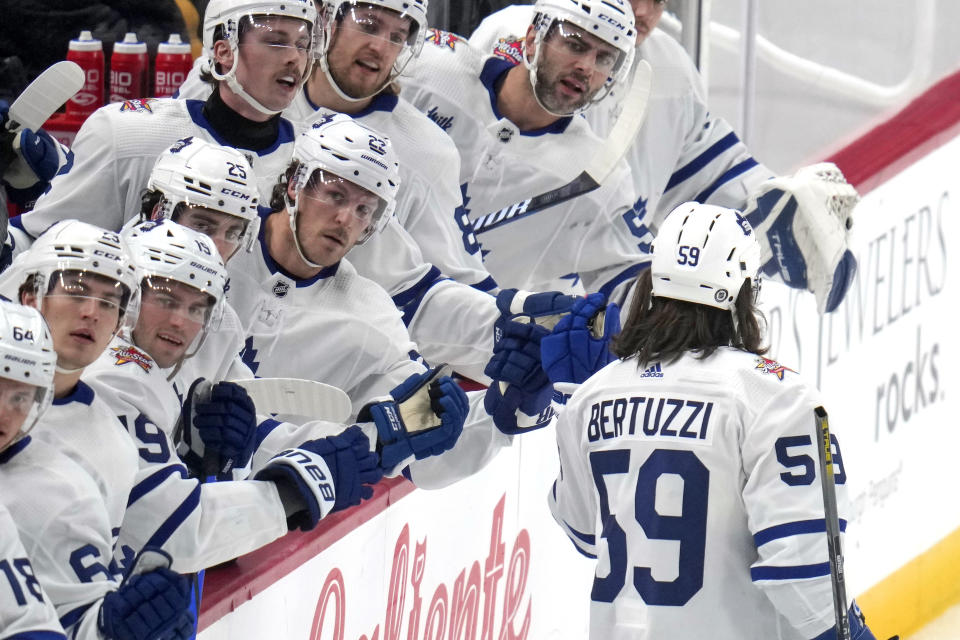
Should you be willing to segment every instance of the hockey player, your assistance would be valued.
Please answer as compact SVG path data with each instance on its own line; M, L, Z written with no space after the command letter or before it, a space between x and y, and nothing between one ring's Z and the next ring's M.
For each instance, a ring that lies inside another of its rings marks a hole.
M228 264L231 282L228 298L240 317L249 319L243 359L258 376L303 378L330 384L348 392L355 410L365 417L369 404L391 397L398 402L421 384L425 369L396 309L382 289L358 275L345 256L354 244L377 232L391 214L397 190L397 159L387 138L342 115L310 129L299 137L286 181L278 184L271 213L263 215L258 250L237 253ZM450 423L461 405L453 389L444 379L433 392L433 404L443 408L441 429L412 435L409 444L418 459L430 452L434 456L411 467L410 472L417 486L436 486L470 474L484 465L499 447L509 443L517 423L534 424L549 400L549 386L536 358L526 361L518 374L504 366L490 372L538 400L526 403L518 399L512 411L492 429L479 394L473 394L462 439ZM501 347L501 360L511 360L507 352L519 352L528 344L520 338ZM487 402L505 399L495 385ZM456 444L455 452L435 456Z
M526 35L526 67L496 56L484 56L456 35L431 30L425 46L401 94L444 126L458 147L461 159L461 188L476 238L471 250L479 254L482 244L485 265L500 285L534 290L554 288L557 280L571 273L579 274L587 291L597 290L612 272L611 265L635 261L640 253L636 244L650 242L650 232L636 221L631 209L635 199L626 162L617 163L606 185L535 215L527 212L523 200L570 182L583 169L578 165L602 147L602 142L578 114L623 82L633 56L634 19L625 0L604 3L598 0L567 1L542 0L535 25ZM607 243L601 251L595 247L600 240Z
M7 580L0 587L0 614L4 638L63 638L64 627L72 638L138 640L156 637L185 638L194 625L188 612L189 586L187 579L161 566L132 575L118 586L111 569L112 544L110 524L98 488L81 468L55 448L26 434L44 417L54 395L54 375L57 359L52 339L38 311L5 301L0 302L0 351L5 365L0 381L0 481L5 489L0 494L0 522L2 526L0 562ZM5 551L19 540L26 543L12 558Z
M642 271L625 329L613 341L619 360L600 370L574 392L556 425L561 469L548 498L554 517L580 552L599 561L591 595L591 638L716 639L768 638L829 640L836 637L822 495L816 460L813 411L820 403L817 390L795 372L763 356L761 322L754 300L759 287L760 246L750 225L737 211L687 202L668 215L653 245L651 269ZM850 510L839 442L832 438L840 519L843 524ZM855 604L849 605L853 639L874 640Z
M688 200L743 209L756 230L762 247L763 273L777 276L788 285L814 292L820 312L834 310L843 298L855 274L856 260L848 248L851 210L858 199L856 193L833 165L815 165L800 170L793 176L772 179L772 171L756 161L729 125L707 107L703 82L689 57L676 40L656 27L662 16L665 3L659 0L629 0L636 23L636 61L645 60L653 67L653 91L646 105L646 120L626 154L637 199L625 218L632 231L656 229L668 211ZM536 8L528 5L511 6L488 17L470 38L471 45L516 63L525 61L523 36L535 14L552 7L552 2L539 2ZM625 103L628 83L613 88L610 98L584 112L596 133L606 136L620 113L640 107ZM647 262L633 259L614 269L593 287L622 302L627 287ZM482 244L494 256L504 244L512 248L512 238L525 235L520 228L531 221L505 224L510 236L485 231L482 219L476 231ZM591 242L590 253L606 255L606 240L598 237ZM636 248L644 254L649 240L639 239ZM550 209L534 217L554 215Z
M230 145L243 150L259 173L261 193L268 198L273 183L288 163L294 137L293 126L279 115L296 95L310 65L313 31L316 14L312 0L220 0L209 3L203 39L213 56L209 74L216 88L206 101L188 101L169 99L140 99L104 106L86 120L72 146L75 162L64 167L34 209L13 221L12 237L21 247L54 223L69 216L116 231L132 213L139 210L140 196L158 155L176 141L191 136Z
M20 282L20 300L40 308L49 320L58 356L54 405L36 435L66 453L94 479L104 499L111 528L123 543L115 552L119 567L127 566L135 551L157 546L171 553L174 569L190 572L233 558L273 540L292 528L312 528L321 517L371 493L362 483L379 480L376 459L358 428L335 438L307 442L293 451L284 451L264 463L257 477L274 482L219 482L213 490L202 492L197 481L188 479L186 469L176 461L162 460L170 448L165 435L147 416L135 411L118 419L116 411L80 379L86 367L96 360L118 330L128 301L140 284L119 236L77 221L65 221L49 229L27 252L19 256L5 277ZM222 293L223 274L207 264L194 268L183 262L201 264L201 259L184 251L169 269L190 272L211 291L213 276L218 275ZM165 306L171 289L148 292L147 303ZM137 366L153 364L149 358L129 351L125 353ZM115 401L129 388L118 384ZM126 402L136 408L140 398ZM156 320L158 309L147 310ZM78 556L78 567L87 559Z

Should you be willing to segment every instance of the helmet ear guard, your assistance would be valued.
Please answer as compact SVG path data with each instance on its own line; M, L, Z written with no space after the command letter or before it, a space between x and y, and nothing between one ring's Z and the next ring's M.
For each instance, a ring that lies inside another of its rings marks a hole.
M666 218L653 242L651 271L654 296L681 300L735 312L737 298L744 282L750 278L756 295L759 291L760 248L752 228L745 218L736 210L690 202L679 205Z

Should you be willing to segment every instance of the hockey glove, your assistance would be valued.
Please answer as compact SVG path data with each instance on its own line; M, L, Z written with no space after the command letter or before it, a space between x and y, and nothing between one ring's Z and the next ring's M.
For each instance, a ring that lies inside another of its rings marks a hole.
M501 325L502 337L494 346L493 355L483 372L494 381L484 395L484 407L500 431L510 435L522 433L546 426L549 421L549 415L540 421L541 412L549 406L554 390L540 362L541 340L550 333L546 328L533 323L510 321Z
M549 292L535 293L514 289L506 289L499 292L496 299L496 303L501 315L495 324L495 343L502 338L504 324L521 316L529 317L531 321L548 329L552 329L559 319L570 310L577 297L553 291Z
M772 179L764 183L748 200L744 215L756 231L762 247L761 264L765 275L778 274L787 285L811 291L816 295L818 311L822 313L834 311L847 293L856 272L857 262L849 247L852 212L859 199L857 192L846 180L838 168L831 163L821 163L802 168L793 176Z
M8 188L7 193L10 199L19 205L24 206L33 201L42 194L59 169L67 160L69 152L43 130L22 129L11 132L6 130L8 105L4 101L0 101L0 160L0 177Z
M232 469L243 469L249 462L256 444L257 421L254 404L245 390L237 384L223 381L211 386L201 377L191 385L183 405L181 419L190 428L184 430L184 440L190 448L181 454L191 471L202 477L215 474L219 477L227 477Z
M191 602L191 588L190 579L169 569L170 557L163 552L147 549L140 554L131 571L116 590L107 594L102 601L98 619L99 630L105 638L119 640L145 640L164 639L185 640L192 637L195 627L195 620L189 609Z
M848 611L848 617L851 640L876 640L875 636L867 626L863 615L855 600L851 605ZM838 636L835 626L812 640L837 640ZM888 640L898 640L899 636L894 636Z
M541 348L543 366L551 382L580 384L616 358L608 351L611 340L620 330L620 310L616 304L606 305L606 297L599 292L577 300L568 315L561 319L551 334L543 338Z
M371 452L369 441L358 426L354 425L337 435L305 442L298 448L282 452L273 457L254 479L274 481L280 488L288 514L288 528L306 531L313 529L318 521L330 513L356 504L373 495L372 485L379 481L382 475L376 454ZM288 503L292 500L296 503L292 507Z
M391 391L391 398L369 404L362 409L358 417L360 422L374 422L378 433L378 449L383 469L389 471L411 456L419 460L442 453L454 447L461 433L470 406L465 393L449 376L441 375L448 367L442 366L435 369L411 376Z

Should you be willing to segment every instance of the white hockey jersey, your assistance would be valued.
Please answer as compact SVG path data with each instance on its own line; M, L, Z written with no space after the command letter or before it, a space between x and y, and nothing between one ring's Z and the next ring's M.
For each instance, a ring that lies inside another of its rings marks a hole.
M456 35L431 29L420 57L411 66L411 77L403 79L402 94L452 137L460 153L463 206L470 219L478 244L471 248L484 256L484 263L499 285L534 290L548 288L558 279L579 274L586 289L595 291L618 266L640 261L652 236L632 207L636 200L626 162L620 162L604 186L567 201L538 211L528 211L524 200L565 185L581 173L584 163L603 146L583 117L566 117L543 129L522 132L497 110L495 85L515 63L498 56L485 56Z
M151 171L160 153L179 139L191 136L219 144L227 144L223 137L214 130L203 114L203 102L152 98L115 103L100 108L85 121L72 146L74 163L64 167L51 182L49 190L38 199L34 209L13 220L11 231L18 251L55 222L70 217L111 230L119 230L124 222L138 216L141 206L141 192L146 188ZM273 145L259 152L243 150L255 171L262 200L268 202L273 184L288 165L294 140L294 128L289 122L281 119L278 138ZM17 229L26 232L27 236L16 234Z
M833 606L813 410L819 404L818 393L793 371L771 360L730 348L722 348L705 361L688 355L671 364L655 363L641 371L635 359L613 362L588 380L571 397L556 423L561 469L548 498L553 515L579 551L598 560L591 605L591 639L741 640L747 638L798 640L819 636L833 624ZM849 510L845 472L838 441L832 438L841 529Z
M137 552L146 546L159 547L171 555L174 570L185 573L199 570L248 553L284 535L288 530L283 506L273 483L248 480L203 484L189 476L176 451L172 431L180 412L180 395L188 390L187 384L180 392L168 378L169 370L160 369L146 353L117 337L99 359L84 372L84 380L96 391L97 397L126 429L137 453L136 462L138 467L133 484L128 487L129 496L119 531L119 549Z
M682 202L695 201L744 210L748 195L772 175L771 171L756 161L725 120L711 113L706 103L702 79L689 57L676 40L656 28L638 48L636 60L645 59L653 68L653 82L644 123L625 157L629 166L635 195L633 224L655 231L668 213ZM514 5L493 13L485 19L470 38L470 44L485 53L490 53L511 61L520 61L520 41L533 17L533 6ZM584 115L595 132L605 137L623 108L628 86L615 87L609 96L587 110ZM632 265L599 285L598 289L606 293L621 292L641 268ZM593 248L598 255L606 252L602 244Z
M396 214L382 231L350 251L349 258L359 273L382 286L402 311L405 324L427 361L452 363L460 373L479 381L488 381L482 372L493 351L493 324L499 316L493 299L481 293L495 289L496 284L482 265L468 221L462 209L459 182L459 155L451 140L434 126L430 120L402 98L385 93L376 96L368 107L353 117L390 138L400 158L401 185L398 193ZM298 133L335 112L315 106L302 90L284 113ZM211 90L209 84L198 80L196 67L178 93L181 98L206 99ZM473 288L456 286L445 278L450 278Z
M284 271L269 255L264 238L267 223L263 220L259 245L252 253L238 253L228 263L231 285L227 295L238 316L248 320L243 360L256 375L262 377L289 377L314 380L343 389L351 398L355 415L369 402L389 396L390 391L412 375L424 372L425 367L401 320L401 314L382 288L358 274L347 259L309 279L299 279ZM463 435L454 449L438 457L412 463L410 471L414 482L421 487L438 487L463 477L482 467L500 448L511 444L511 438L499 432L483 408L482 393L472 393ZM256 469L262 453L259 449L253 463Z
M9 512L0 499L0 572L4 573L0 581L0 628L6 638L66 640L55 610L38 580L36 572L19 538L19 533ZM13 492L17 488L5 483L5 492Z
M83 469L47 443L26 437L0 454L0 501L10 512L33 569L33 575L21 561L15 560L6 577L16 579L23 588L18 598L14 588L13 601L35 601L39 594L38 581L54 606L59 622L72 638L100 640L97 622L102 597L117 588L110 525L100 492ZM47 635L26 633L25 638L58 638L57 626L47 626ZM6 617L9 600L5 595L0 601L0 609ZM5 625L0 634L6 637L9 630ZM4 580L0 577L0 593L4 588Z

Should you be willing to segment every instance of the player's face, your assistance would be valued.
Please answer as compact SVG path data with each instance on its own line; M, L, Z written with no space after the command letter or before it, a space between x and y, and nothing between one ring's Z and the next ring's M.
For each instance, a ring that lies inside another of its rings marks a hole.
M211 296L185 284L161 278L145 278L141 288L141 307L133 333L134 343L154 359L160 368L168 368L180 361L209 318L214 301Z
M248 222L235 216L203 207L188 206L183 209L174 217L174 221L184 226L204 234L211 238L225 263L229 260L243 241Z
M32 407L38 400L40 388L36 386L5 378L0 378L0 451L6 448L19 434Z
M76 271L62 271L54 274L52 284L42 301L41 311L49 326L57 354L58 366L67 369L82 369L97 359L117 331L122 314L122 304L127 289L118 282L100 275ZM36 298L31 294L25 294L23 303L35 306Z
M630 0L631 5L635 19L637 35L636 40L637 45L641 44L642 42L658 24L661 18L668 0Z
M237 78L244 90L267 108L279 111L288 107L295 97L311 56L311 28L305 21L293 18L254 16L251 28L244 32L239 43L240 64L237 70Z
M398 56L406 45L413 26L411 18L406 18L389 9L363 4L349 5L335 24L332 33L332 39L327 52L327 62L331 75L342 91L354 98L365 98L375 95L386 85Z
M376 195L340 177L317 170L297 197L297 235L302 251L311 262L327 267L335 264L353 247L369 226L373 223L382 203ZM293 187L290 187L290 196L294 197Z
M536 91L540 102L551 112L561 114L571 114L587 105L613 72L622 55L618 49L570 23L559 22L550 29L548 36L544 39L536 73L537 81Z

